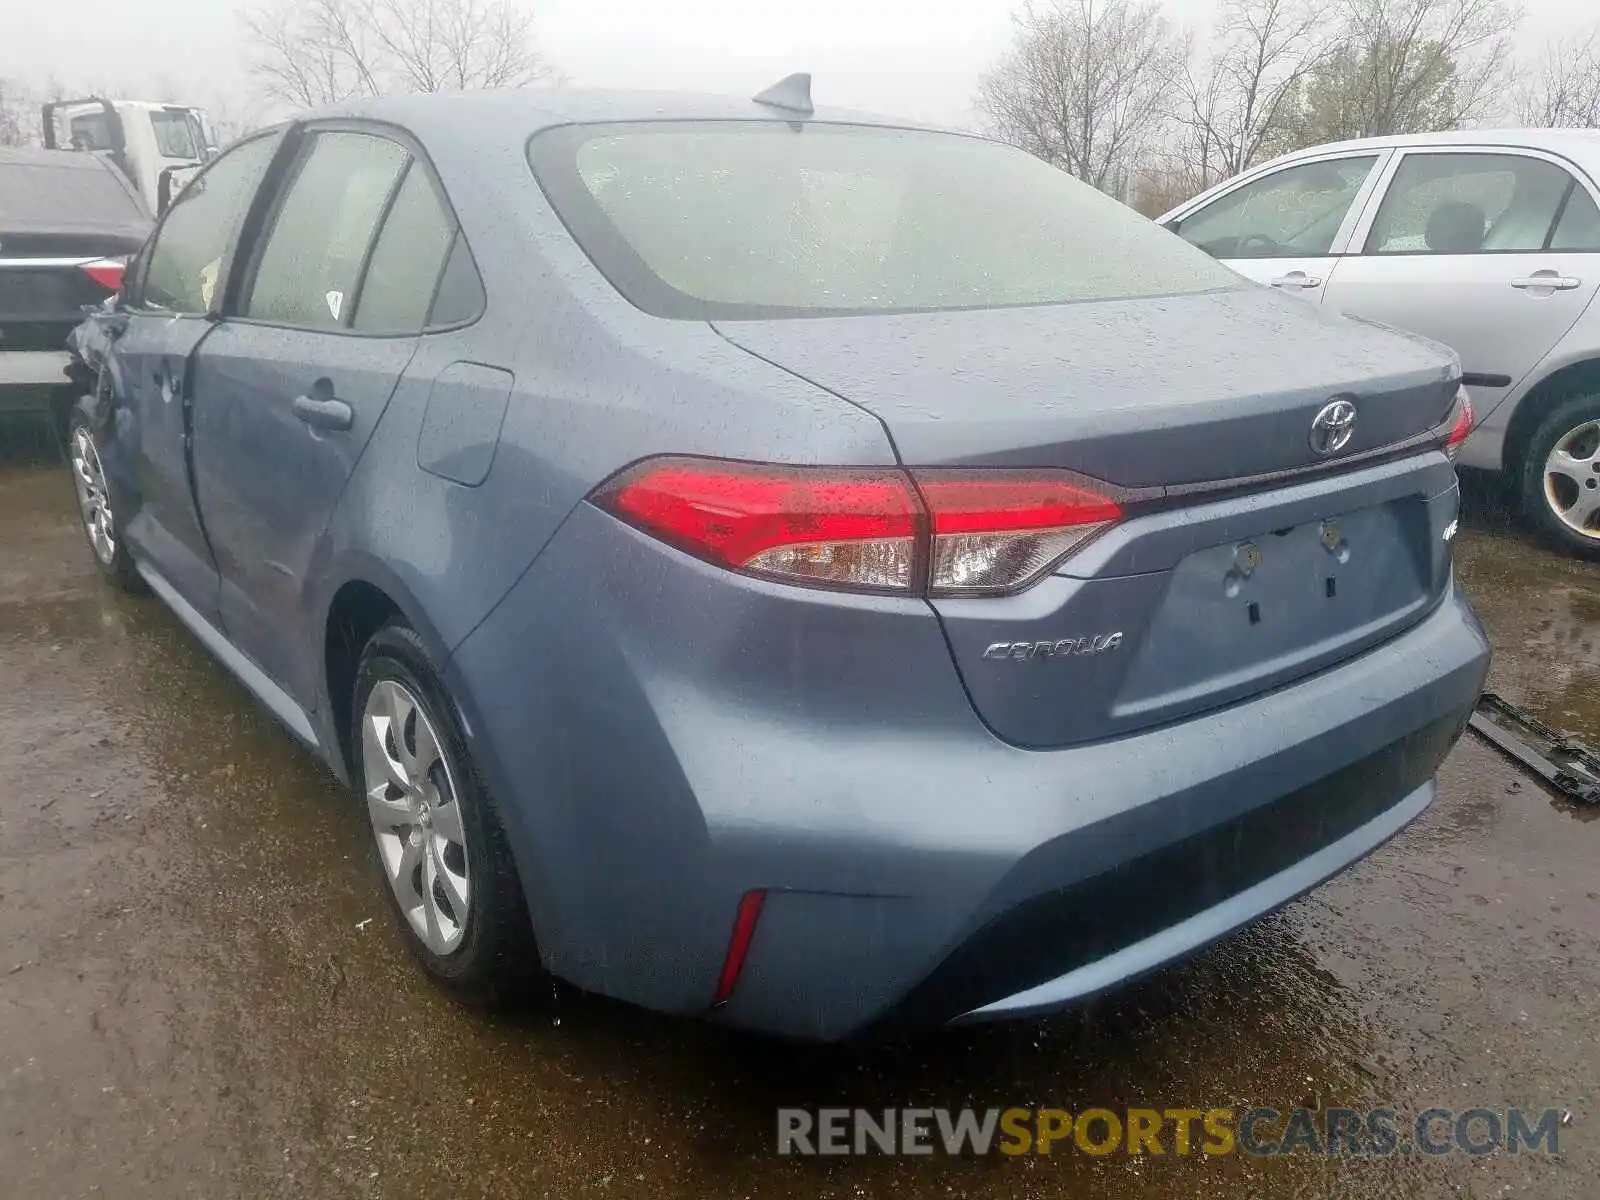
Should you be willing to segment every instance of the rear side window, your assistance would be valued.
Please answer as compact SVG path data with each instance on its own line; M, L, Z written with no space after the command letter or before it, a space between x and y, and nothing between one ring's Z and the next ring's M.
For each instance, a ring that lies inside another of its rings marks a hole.
M414 161L406 174L376 242L355 311L353 325L357 331L377 333L418 333L428 322L428 314L455 236L455 223L443 205L425 170Z
M1545 160L1518 155L1469 153L1408 153L1396 171L1376 218L1365 249L1368 254L1467 254L1542 250L1574 179L1567 171Z
M179 313L198 314L207 312L215 298L222 262L278 143L274 136L264 136L236 145L179 192L146 254L140 297L145 305Z
M604 275L634 304L659 316L731 318L976 308L1113 299L1244 286L1239 277L1117 202L1018 149L962 135L823 123L752 122L652 123L570 126L540 134L530 148L535 173L568 227Z
M1600 251L1600 210L1586 188L1577 184L1568 199L1567 204L1553 232L1549 248L1553 250L1587 252Z
M458 232L442 276L429 318L429 326L438 328L462 324L476 319L485 310L486 298L482 282L464 236Z
M314 328L336 329L349 326L357 287L377 230L411 156L393 140L362 133L332 131L313 134L302 148L297 166L262 246L242 312L245 316L272 322Z

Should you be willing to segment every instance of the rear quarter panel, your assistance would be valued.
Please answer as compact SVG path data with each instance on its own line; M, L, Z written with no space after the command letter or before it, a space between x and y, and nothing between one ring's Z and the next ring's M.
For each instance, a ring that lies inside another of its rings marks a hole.
M485 285L487 308L480 320L460 330L425 335L329 525L307 623L319 654L330 601L344 583L361 578L389 591L442 660L498 603L581 499L608 476L641 457L670 452L783 461L865 465L893 464L893 451L877 418L728 344L705 323L651 318L622 300L572 241L540 191L523 154L525 133L513 130L495 147L423 138L462 222ZM479 486L466 486L418 466L428 400L436 377L457 362L496 368L514 377L491 468Z
M1576 365L1588 363L1600 368L1600 306L1592 301L1577 321L1538 364L1519 384L1496 397L1491 390L1471 389L1478 412L1478 426L1463 447L1459 459L1459 466L1496 471L1512 469L1516 465L1506 460L1508 434L1513 421L1525 403L1552 375ZM1590 269L1600 273L1600 254L1595 254Z

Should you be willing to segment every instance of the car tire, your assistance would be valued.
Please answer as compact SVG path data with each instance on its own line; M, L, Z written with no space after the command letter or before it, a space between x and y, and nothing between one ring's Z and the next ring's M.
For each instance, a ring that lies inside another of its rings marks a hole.
M470 757L456 708L420 637L407 625L391 622L367 642L356 673L351 737L353 769L372 832L373 852L397 926L414 955L433 978L475 1000L499 1004L519 999L539 972L538 953L520 881L503 828Z
M1600 561L1600 395L1569 399L1548 413L1531 436L1521 466L1520 492L1524 515L1547 542L1577 556Z
M105 470L101 439L86 401L80 399L69 411L66 423L66 454L79 507L80 523L97 567L105 578L120 589L132 593L141 593L147 589L129 553L120 514L124 510L110 477Z

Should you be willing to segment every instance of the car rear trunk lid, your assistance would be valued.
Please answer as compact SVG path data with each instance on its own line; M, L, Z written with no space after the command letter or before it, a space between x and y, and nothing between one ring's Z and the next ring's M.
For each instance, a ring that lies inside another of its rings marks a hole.
M975 709L998 735L1019 745L1049 747L1130 733L1243 699L1371 649L1421 619L1447 591L1457 498L1453 470L1443 454L1422 445L1400 459L1385 459L1382 448L1414 441L1447 420L1460 372L1448 350L1386 329L1342 320L1255 289L1196 296L1011 310L718 324L723 336L879 415L906 466L1062 467L1115 485L1130 499L1129 516L1037 584L1013 596L932 600ZM1318 455L1309 438L1314 417L1335 398L1350 399L1358 413L1354 436L1336 457Z
M1458 389L1459 365L1445 347L1389 329L1326 314L1300 301L1254 287L1182 296L988 310L716 323L719 332L734 343L878 415L907 466L1059 466L1127 487L1168 486L1258 475L1317 464L1308 436L1313 418L1333 397L1350 397L1360 413L1346 456L1399 441L1442 422Z

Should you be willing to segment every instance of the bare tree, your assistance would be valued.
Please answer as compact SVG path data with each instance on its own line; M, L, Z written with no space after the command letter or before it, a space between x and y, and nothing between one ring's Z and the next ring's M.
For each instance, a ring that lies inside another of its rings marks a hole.
M1510 56L1510 40L1520 14L1500 0L1342 0L1343 19L1338 48L1319 62L1296 87L1289 145L1304 145L1344 138L1458 128L1484 115L1494 105L1505 82Z
M1586 32L1550 43L1538 60L1532 79L1517 93L1517 118L1525 125L1544 127L1600 127L1600 26Z
M547 75L548 67L535 50L534 15L529 8L502 0L361 0L361 7L374 36L413 91L433 91L525 86Z
M368 62L369 50L354 34L349 0L275 0L246 11L240 16L250 43L249 68L266 96L300 108L318 107L362 95L376 94L379 89Z
M27 90L8 80L0 79L0 146L20 146L32 144L38 140L39 120L39 110L32 96Z
M311 107L390 92L415 92L524 86L551 74L535 43L533 11L524 0L265 0L242 17L251 45L250 67L265 95L297 107Z
M1282 141L1298 85L1332 50L1324 15L1310 0L1227 0L1212 51L1198 74L1190 63L1182 82L1183 107L1178 116L1177 166L1192 193L1238 173L1274 152Z
M1154 137L1170 110L1170 89L1187 56L1185 43L1162 14L1158 0L1049 0L1041 5L1030 3L1014 17L1016 29L1011 51L981 80L975 104L994 133L1103 190L1121 191L1139 156Z

